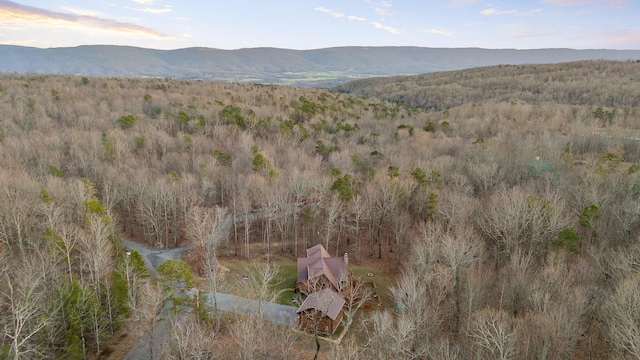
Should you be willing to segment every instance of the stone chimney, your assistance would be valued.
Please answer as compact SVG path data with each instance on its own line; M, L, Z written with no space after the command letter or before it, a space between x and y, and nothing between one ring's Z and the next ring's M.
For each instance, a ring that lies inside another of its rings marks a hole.
M343 256L344 261L348 266L349 261L348 254L345 252Z

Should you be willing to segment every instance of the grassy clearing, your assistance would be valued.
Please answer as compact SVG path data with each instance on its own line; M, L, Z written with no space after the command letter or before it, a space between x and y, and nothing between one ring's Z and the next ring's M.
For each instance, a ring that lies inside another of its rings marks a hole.
M282 256L275 256L274 260L280 270L273 283L272 292L278 295L276 301L278 304L297 306L290 299L297 297L294 291L295 282L297 281L297 260ZM246 289L243 282L243 276L248 276L255 275L255 269L253 266L253 260L239 259L220 259L222 269L225 274L220 291L240 296L246 296ZM378 268L371 266L350 265L349 270L357 277L368 283L373 279L376 283L382 302L384 308L392 306L389 287L393 285L393 280L387 273ZM377 299L370 299L372 309L377 307Z
M312 86L318 83L343 83L348 81L367 78L375 75L373 74L362 74L346 71L309 71L305 72L290 72L272 73L250 74L237 74L233 76L219 77L207 77L207 79L220 81L249 84L274 84L293 85Z
M308 83L334 81L347 82L345 81L360 79L368 77L368 76L351 72L337 71L309 71L307 72L284 72L279 74L278 78L281 83L285 84Z
M394 283L392 278L387 273L380 269L372 266L359 266L353 265L349 267L354 276L368 283L372 280L375 280L378 292L382 300L382 308L393 307L391 296L389 289ZM373 310L377 305L377 299L372 299L370 301Z
M244 276L256 276L256 270L253 264L254 260L236 259L220 259L221 270L225 273L220 291L240 296L247 296L246 280L242 280ZM286 257L274 257L275 264L278 266L278 274L272 282L271 289L273 293L278 295L275 302L285 305L295 305L290 301L294 296L294 288L297 277L297 261Z
M389 287L394 285L393 278L383 270L374 266L354 265L349 265L349 269L354 276L365 282L366 286L372 288L371 279L375 280L382 302L382 307L377 307L378 301L374 298L370 298L368 308L362 308L357 311L351 325L344 336L349 337L354 337L360 341L365 342L369 333L370 319L371 315L380 310L394 307L390 296ZM284 305L298 307L302 299L294 291L294 287L297 280L297 260L283 256L273 256L274 260L279 269L271 290L277 297L275 302ZM243 280L243 276L255 276L254 261L260 261L234 258L221 258L220 265L224 276L220 286L220 291L240 296L251 297L247 289L247 280ZM344 323L337 328L335 333L331 335L323 335L319 338L332 342L339 341L344 330ZM313 339L310 333L300 332L302 339ZM292 303L291 298L297 298L299 303ZM347 321L346 317L342 320Z
M293 305L291 299L295 297L294 287L297 280L297 262L291 260L291 259L287 259L279 264L280 271L276 280L276 284L274 287L274 291L279 294L276 301L277 303L285 305Z

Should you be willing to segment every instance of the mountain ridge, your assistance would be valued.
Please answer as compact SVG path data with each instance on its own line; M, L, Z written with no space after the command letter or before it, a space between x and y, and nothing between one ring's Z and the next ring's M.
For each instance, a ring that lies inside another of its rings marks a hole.
M296 50L270 47L246 48L232 50L198 47L169 50L161 50L127 46L103 45L84 45L76 47L39 48L10 45L0 45L0 72L63 74L97 76L165 77L184 79L198 79L299 85L304 86L333 86L351 80L376 76L403 75L414 75L438 71L457 70L485 66L507 64L511 65L555 63L583 60L640 60L640 50L584 49L555 48L523 50L514 49L454 48L432 48L408 46L362 47L349 46L307 50Z

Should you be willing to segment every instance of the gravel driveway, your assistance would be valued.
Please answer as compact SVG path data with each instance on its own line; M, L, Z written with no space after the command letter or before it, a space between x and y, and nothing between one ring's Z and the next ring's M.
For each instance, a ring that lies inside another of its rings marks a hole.
M256 314L261 305L262 307L262 312L266 319L272 322L293 326L297 325L297 320L296 307L288 306L270 302L263 302L261 303L257 300L250 299L229 294L219 293L211 293L206 293L206 304L213 308L215 300L218 310L229 312L244 314ZM195 290L191 290L186 293L194 297Z
M229 294L211 292L206 294L206 303L213 308L215 302L217 309L221 311L245 314L256 314L261 306L263 314L267 320L277 323L291 326L295 326L297 323L296 307L282 305L270 302L262 302ZM183 252L192 248L191 245L179 248L169 249L151 249L137 243L122 238L123 244L128 250L135 250L141 254L148 270L152 276L157 278L158 274L156 270L158 266L168 259L179 259L179 255ZM150 358L149 335L141 338L136 346L124 359L127 360L145 360ZM166 322L162 318L160 314L160 318L156 325L154 331L154 338L158 339L168 331ZM185 292L190 296L194 295L195 289Z

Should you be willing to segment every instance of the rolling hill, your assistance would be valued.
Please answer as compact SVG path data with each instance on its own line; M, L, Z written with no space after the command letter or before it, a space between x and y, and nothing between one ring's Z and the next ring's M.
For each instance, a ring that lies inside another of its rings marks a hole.
M293 50L273 48L255 48L232 50L224 50L208 48L191 48L172 50L159 50L131 47L99 45L46 49L5 45L0 45L0 72L7 72L101 76L165 77L188 79L220 80L238 82L288 84L306 86L334 86L351 80L376 76L409 75L503 64L525 64L556 63L583 60L640 60L640 50L584 50L562 49L519 50L511 49L449 48L393 47L341 47L310 50Z
M336 87L339 92L369 96L430 110L440 110L468 103L503 102L523 101L531 104L552 103L629 108L640 107L640 61L601 61L580 61L556 64L516 65L499 65L462 70L432 73L410 76L396 76L371 78L352 81Z

